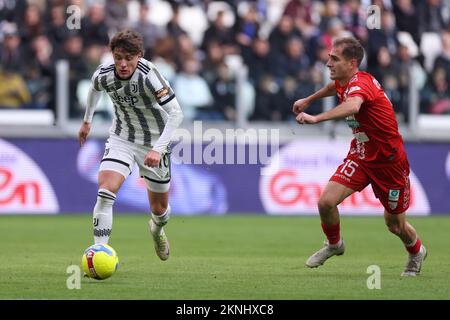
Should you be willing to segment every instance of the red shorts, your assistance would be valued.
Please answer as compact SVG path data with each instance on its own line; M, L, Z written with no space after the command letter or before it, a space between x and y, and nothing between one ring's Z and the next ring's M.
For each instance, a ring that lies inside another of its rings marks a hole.
M388 213L397 214L405 212L409 208L410 196L410 183L409 176L410 170L409 163L407 159L379 168L374 168L365 166L358 160L346 158L343 164L339 166L334 174L330 179L358 192L362 190L370 183L375 195L380 201Z

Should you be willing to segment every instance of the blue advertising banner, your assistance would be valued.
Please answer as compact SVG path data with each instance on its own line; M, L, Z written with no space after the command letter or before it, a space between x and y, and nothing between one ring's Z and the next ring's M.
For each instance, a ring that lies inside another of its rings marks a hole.
M245 155L240 159L239 146L219 149L206 144L202 146L185 146L175 145L172 153L170 201L174 213L179 215L200 214L218 215L227 213L286 214L317 214L317 200L328 179L342 161L348 149L348 141L339 141L302 139L282 146L273 152L269 162L252 159L253 146L244 146ZM104 140L91 139L81 150L75 139L0 139L0 214L21 213L91 213L96 200L97 188L97 173L104 150ZM450 214L450 144L408 143L406 147L411 166L411 205L409 213L415 215ZM139 176L138 168L134 168L118 195L113 211L124 213L148 212L149 208L144 181ZM343 202L340 209L343 214L356 215L382 215L383 209L373 194L373 190L369 187L360 193L356 193ZM199 157L195 154L196 147L201 153ZM191 154L186 158L188 148Z

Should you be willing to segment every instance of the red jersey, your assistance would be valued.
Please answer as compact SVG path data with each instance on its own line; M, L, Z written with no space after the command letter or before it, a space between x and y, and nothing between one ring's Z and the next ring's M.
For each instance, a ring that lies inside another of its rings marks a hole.
M350 159L356 159L365 164L371 166L381 166L406 159L406 155L404 150L402 137L398 131L398 125L393 107L379 83L371 74L359 71L355 74L346 86L340 86L337 80L335 85L340 103L344 101L349 97L358 96L362 98L363 102L358 113L346 118L347 123L353 132L354 138L351 143L350 150L347 157Z

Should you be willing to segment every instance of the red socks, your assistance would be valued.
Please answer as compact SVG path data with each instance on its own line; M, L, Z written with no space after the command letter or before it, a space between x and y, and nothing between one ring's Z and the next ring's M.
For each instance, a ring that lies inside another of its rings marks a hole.
M340 223L338 223L334 225L329 225L321 224L323 231L325 234L327 238L330 245L333 245L338 243L340 239Z
M405 245L406 250L411 254L416 254L420 251L421 245L421 241L418 237L417 240L413 244L409 246Z
M330 245L334 245L338 243L340 239L340 223L336 223L338 224L332 225L321 224L323 231L327 238ZM409 245L405 245L406 250L411 254L416 254L420 251L421 245L421 241L418 237L417 239L413 244Z

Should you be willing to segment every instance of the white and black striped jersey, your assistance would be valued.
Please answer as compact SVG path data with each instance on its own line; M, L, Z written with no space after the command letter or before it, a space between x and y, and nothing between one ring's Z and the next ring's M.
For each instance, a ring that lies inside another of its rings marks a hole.
M153 63L142 58L138 61L137 67L132 76L126 80L122 80L117 77L115 71L114 61L112 60L99 66L92 78L92 94L97 95L100 91L105 90L113 102L114 110L114 115L110 133L130 142L154 148L169 121L172 127L176 127L181 123L182 113L173 91L167 80L161 75ZM89 98L85 117L85 121L91 121L97 99Z

